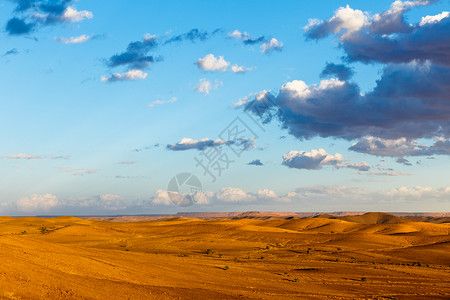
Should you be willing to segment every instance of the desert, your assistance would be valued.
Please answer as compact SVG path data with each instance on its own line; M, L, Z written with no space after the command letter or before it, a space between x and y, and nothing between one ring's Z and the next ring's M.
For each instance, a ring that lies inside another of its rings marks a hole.
M0 297L4 299L277 299L447 299L450 295L450 226L446 217L415 221L385 213L371 213L349 216L320 215L302 218L273 216L262 213L251 213L231 218L208 217L202 218L172 217L141 221L137 218L125 221L113 218L109 221L99 221L94 218L58 217L51 218L23 217L19 218L1 217L0 222Z

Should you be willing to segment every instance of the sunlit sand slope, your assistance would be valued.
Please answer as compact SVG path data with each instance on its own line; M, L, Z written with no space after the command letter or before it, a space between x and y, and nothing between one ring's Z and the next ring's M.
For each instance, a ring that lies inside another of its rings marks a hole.
M450 295L450 223L414 222L407 219L380 213L336 218L325 216L301 219L295 218L233 219L209 220L178 218L159 221L122 223L79 219L71 217L47 218L0 218L0 299L66 298L101 299L231 299L331 298L338 299L448 299Z

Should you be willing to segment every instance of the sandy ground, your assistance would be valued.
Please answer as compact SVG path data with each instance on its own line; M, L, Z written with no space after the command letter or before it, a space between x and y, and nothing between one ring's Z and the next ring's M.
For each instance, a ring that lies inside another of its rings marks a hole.
M206 220L183 218L144 222L115 222L79 219L73 217L43 218L20 218L0 217L0 299L56 299L60 298L83 299L272 299L300 298L307 299L450 299L450 223L414 222L407 219L376 213L366 215L337 218L326 216L315 218L257 218Z

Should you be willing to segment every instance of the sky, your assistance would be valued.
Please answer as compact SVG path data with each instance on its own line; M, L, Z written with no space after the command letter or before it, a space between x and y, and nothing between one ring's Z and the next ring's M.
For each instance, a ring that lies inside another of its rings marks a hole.
M4 0L0 2L0 99L2 107L0 111L0 215L84 215L167 214L182 211L321 211L449 212L450 206L450 1L418 0L404 1L168 1Z

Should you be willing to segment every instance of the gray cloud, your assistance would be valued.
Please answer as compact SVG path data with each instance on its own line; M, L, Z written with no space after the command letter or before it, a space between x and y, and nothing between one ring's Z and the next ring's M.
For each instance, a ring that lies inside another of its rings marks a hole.
M335 137L350 140L370 135L386 139L409 138L431 138L437 135L446 137L450 137L450 69L443 67L415 61L405 64L389 65L384 68L375 88L366 95L361 95L359 87L355 83L336 79L324 80L315 85L307 85L302 81L296 80L283 84L277 96L266 92L263 97L256 97L251 101L246 101L244 106L246 110L258 116L265 122L270 122L273 118L277 118L284 128L288 129L289 133L300 139L311 138L316 136L325 137Z
M164 45L175 43L179 43L185 41L195 42L200 41L205 41L210 38L214 36L216 34L222 32L222 30L221 29L217 29L211 32L195 28L186 33L174 36L164 42Z
M252 161L247 164L247 165L251 165L260 166L265 165L259 160L261 159L256 159Z
M420 23L410 25L405 20L404 14L413 7L431 4L436 1L417 0L404 2L394 1L389 10L371 17L366 13L346 7L339 8L331 19L324 21L313 19L305 28L305 34L308 39L320 39L334 33L340 37L340 46L345 52L347 61L359 61L365 63L377 62L388 63L398 63L409 62L414 59L423 61L429 60L435 64L450 66L450 53L444 49L450 49L450 18L448 14L441 17L426 16Z
M116 54L110 57L105 63L110 67L115 67L125 65L130 69L143 69L147 67L151 64L162 59L156 58L152 55L147 54L152 50L155 49L158 45L156 36L147 34L142 41L137 41L129 43L127 47L126 51Z
M5 29L9 35L25 35L30 33L37 29L40 26L46 26L64 23L70 23L79 22L86 19L91 19L94 15L88 11L78 11L71 5L77 0L12 0L16 5L14 12L14 16L8 20Z
M402 157L398 157L400 158L397 158L396 162L400 164L402 164L406 166L411 166L413 165L409 162L410 161Z
M396 161L404 164L403 157L410 156L421 156L444 155L450 155L450 140L444 138L436 137L434 139L434 143L430 145L420 144L417 140L404 138L394 139L384 139L368 136L360 139L349 148L349 150L362 153L378 156L400 157L400 161Z
M321 71L320 77L324 78L325 77L334 77L339 79L340 80L348 80L352 77L354 73L352 69L349 67L343 64L341 64L327 63L326 66L322 72Z

